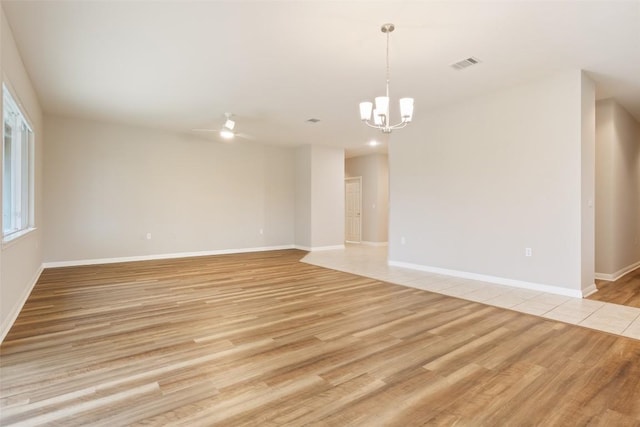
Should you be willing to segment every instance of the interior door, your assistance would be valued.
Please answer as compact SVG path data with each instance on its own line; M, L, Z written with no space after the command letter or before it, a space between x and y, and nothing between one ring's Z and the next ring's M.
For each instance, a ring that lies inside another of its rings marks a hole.
M362 226L361 217L361 195L362 177L357 177L355 178L349 178L345 179L345 241L353 243L361 243L361 230Z

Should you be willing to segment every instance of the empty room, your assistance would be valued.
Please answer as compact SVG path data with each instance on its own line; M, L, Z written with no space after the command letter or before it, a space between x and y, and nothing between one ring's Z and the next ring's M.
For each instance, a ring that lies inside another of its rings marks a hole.
M0 252L0 425L346 426L640 425L640 1L266 1L2 0L0 11L0 75L2 79L2 244Z

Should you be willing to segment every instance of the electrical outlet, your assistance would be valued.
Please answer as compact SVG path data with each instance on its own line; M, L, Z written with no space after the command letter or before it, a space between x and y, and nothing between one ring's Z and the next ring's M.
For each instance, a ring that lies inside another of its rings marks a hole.
M259 230L259 234L262 235L264 234L264 232L262 228L260 229Z
M406 239L403 235L401 238L401 244L404 245L406 244Z
M146 234L146 238L147 240L151 240L152 236L150 232L149 232L147 233Z
M525 256L527 257L531 257L532 255L532 248L525 248Z

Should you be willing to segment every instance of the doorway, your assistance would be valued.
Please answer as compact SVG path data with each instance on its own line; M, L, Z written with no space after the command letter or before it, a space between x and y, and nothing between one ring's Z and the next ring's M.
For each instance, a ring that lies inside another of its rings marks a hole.
M362 203L362 177L346 178L345 181L345 241L349 243L360 243L362 238L362 221L361 217Z

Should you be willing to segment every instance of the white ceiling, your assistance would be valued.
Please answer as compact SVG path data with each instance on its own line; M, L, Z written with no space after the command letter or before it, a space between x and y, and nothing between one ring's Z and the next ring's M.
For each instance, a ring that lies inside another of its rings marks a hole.
M584 68L597 83L597 98L614 97L640 121L640 1L515 2L295 1L2 1L2 5L45 112L187 132L193 128L220 127L225 112L234 112L239 132L253 135L258 142L281 144L323 144L349 148L352 153L367 152L366 141L382 135L359 122L358 102L383 94L385 74L385 38L379 25L392 21L397 27L391 38L391 97L414 96L417 122L422 112L570 68ZM471 56L479 58L482 64L463 71L454 71L449 64ZM315 125L305 121L311 117L322 120Z

